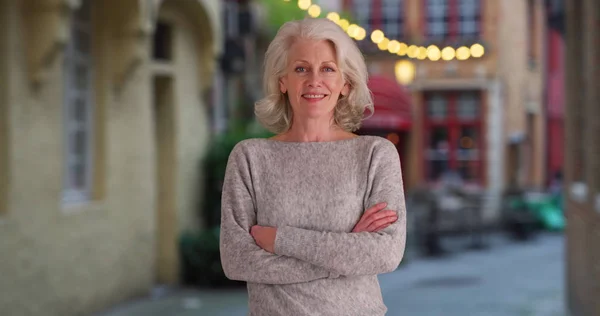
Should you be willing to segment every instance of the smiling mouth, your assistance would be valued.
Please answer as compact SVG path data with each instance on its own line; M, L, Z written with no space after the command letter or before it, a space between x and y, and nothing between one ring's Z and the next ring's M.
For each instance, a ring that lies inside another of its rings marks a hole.
M317 101L323 99L328 95L325 94L303 94L302 97L310 101Z

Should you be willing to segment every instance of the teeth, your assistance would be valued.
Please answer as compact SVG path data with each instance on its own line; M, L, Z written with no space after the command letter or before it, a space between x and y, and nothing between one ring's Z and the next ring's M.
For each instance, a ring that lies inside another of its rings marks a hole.
M322 94L316 95L312 94L314 95L304 95L305 98L322 98L325 96Z

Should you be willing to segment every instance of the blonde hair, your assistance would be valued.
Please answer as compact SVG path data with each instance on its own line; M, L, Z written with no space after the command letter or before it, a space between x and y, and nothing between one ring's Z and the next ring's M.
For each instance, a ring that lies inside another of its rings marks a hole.
M373 113L373 103L371 93L367 86L368 72L363 56L354 41L335 23L327 19L308 19L287 22L282 26L269 46L265 55L263 83L264 98L255 103L255 114L259 122L271 132L280 133L287 131L291 127L293 112L286 94L282 93L279 88L279 80L284 75L288 62L288 51L296 39L327 40L333 44L336 54L338 66L341 70L343 79L350 87L348 95L339 98L335 107L333 118L336 125L346 131L353 132L360 128L365 109L369 109Z

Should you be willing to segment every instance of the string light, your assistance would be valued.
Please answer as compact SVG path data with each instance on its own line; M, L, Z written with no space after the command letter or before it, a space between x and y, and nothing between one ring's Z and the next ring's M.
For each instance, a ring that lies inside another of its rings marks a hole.
M389 52L398 56L407 56L410 58L422 60L428 59L432 61L437 61L441 60L448 61L455 59L462 61L472 58L481 58L485 53L485 47L477 42L469 47L463 46L456 49L450 46L442 48L432 45L428 47L413 45L396 40L387 38L382 30L373 30L370 35L370 40L377 45L380 50ZM351 24L348 20L344 19L336 12L329 12L325 17L338 25L352 38L358 41L364 40L367 35L366 30L361 26L357 24ZM298 0L298 7L303 10L308 12L311 17L315 18L321 15L323 9L309 0ZM291 0L284 0L283 1L288 2Z
M312 5L311 0L298 0L298 7L303 10L308 10L308 8Z
M436 46L434 45L432 45L427 48L427 54L429 59L433 61L438 61L441 57L441 53L440 49Z
M348 35L352 38L356 38L358 36L359 32L359 26L356 25L356 24L352 24L348 27L347 31Z
M450 47L445 47L441 52L442 58L443 60L448 61L449 61L455 58L456 54L454 48Z
M377 44L379 49L383 51L388 50L389 43L389 39L385 38Z
M458 60L467 60L470 56L470 49L464 46L462 46L456 50L456 56Z
M347 30L350 24L348 20L344 19L340 19L338 23L338 24L344 31L348 31Z
M358 33L355 38L355 39L360 41L364 39L365 39L366 35L366 30L361 27L360 28L359 26Z
M400 48L400 44L398 41L394 40L393 40L389 42L388 47L388 51L393 54L399 53L398 52Z
M407 53L408 57L412 58L416 58L418 56L419 50L417 46L415 45L410 45L407 50Z
M476 58L478 58L484 55L484 47L480 44L473 44L470 49L471 55L472 56Z
M321 15L321 9L318 5L314 4L308 8L308 13L311 17L316 18Z
M335 12L331 12L327 14L327 19L328 19L336 23L337 24L339 22L340 18L339 14Z
M371 34L371 39L375 44L379 44L385 37L383 32L379 30L374 30Z
M403 56L407 55L408 49L408 45L406 43L402 43L402 41L399 46L399 51L397 53L398 56Z

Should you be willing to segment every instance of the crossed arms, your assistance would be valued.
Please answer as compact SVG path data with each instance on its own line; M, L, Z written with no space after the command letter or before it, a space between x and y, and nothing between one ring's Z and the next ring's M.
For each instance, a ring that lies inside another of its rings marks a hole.
M227 278L255 283L278 284L300 283L325 278L335 278L341 276L374 275L393 271L401 261L404 252L406 233L406 215L399 158L395 148L390 142L374 148L368 180L371 184L367 205L371 206L385 201L390 209L396 210L399 219L383 230L375 232L350 232L346 233L317 231L288 226L278 227L274 247L274 253L268 252L258 246L250 233L250 228L256 224L256 216L251 191L251 180L247 161L242 152L236 147L230 156L223 186L221 231L220 241L221 261Z

